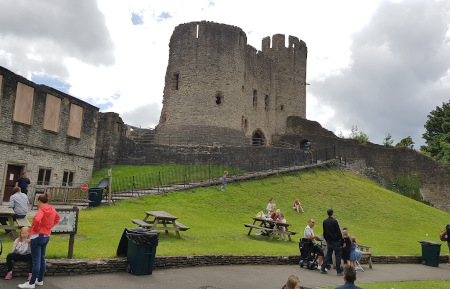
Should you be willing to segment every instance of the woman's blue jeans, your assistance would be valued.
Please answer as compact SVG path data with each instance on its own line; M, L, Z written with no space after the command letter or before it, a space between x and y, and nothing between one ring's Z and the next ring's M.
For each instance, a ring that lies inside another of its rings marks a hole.
M38 281L43 281L44 273L45 275L46 265L45 256L46 252L46 248L49 241L51 237L46 237L40 234L40 236L34 239L31 239L31 254L33 266L32 273L32 277L29 282L29 284L34 284L37 278Z

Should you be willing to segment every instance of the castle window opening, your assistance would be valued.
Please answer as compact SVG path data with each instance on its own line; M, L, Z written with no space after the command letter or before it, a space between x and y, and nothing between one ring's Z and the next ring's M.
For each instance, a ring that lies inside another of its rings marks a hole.
M242 116L241 121L241 125L243 129L243 130L247 130L248 126L248 119L244 116Z
M304 140L302 140L300 144L300 149L303 150L310 150L311 146L310 141L306 139Z
M196 28L196 38L200 37L199 36L199 26L197 23Z
M73 185L74 173L75 172L69 171L64 171L63 178L62 186L71 186Z
M264 98L265 104L265 111L268 111L269 107L269 96L267 95L265 95L265 100Z
M281 105L280 108L281 111L285 110L284 109L284 105Z
M179 90L179 73L174 73L172 79L172 89L175 90Z
M224 99L222 94L219 92L217 92L215 96L215 101L217 105L220 105L224 103Z
M48 185L50 184L51 170L52 169L48 169L42 168L40 169L39 170L37 184L38 185Z
M257 90L253 90L253 107L256 108L257 106Z
M261 146L265 145L265 138L261 131L257 131L253 134L252 139L252 146Z

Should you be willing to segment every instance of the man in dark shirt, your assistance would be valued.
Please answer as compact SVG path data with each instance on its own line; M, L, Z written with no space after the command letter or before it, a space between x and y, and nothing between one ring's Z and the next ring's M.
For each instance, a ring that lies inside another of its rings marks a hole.
M334 214L333 209L327 209L328 218L323 221L323 236L326 241L327 245L327 253L324 259L322 268L321 269L321 273L326 274L325 268L328 266L332 258L333 251L335 252L336 262L336 270L338 275L342 275L342 269L340 265L341 261L341 249L340 245L342 237L341 230L338 221L334 218Z
M30 181L27 177L27 173L25 172L23 172L22 177L18 179L16 183L16 187L20 187L21 188L21 192L27 195L29 186L30 185Z

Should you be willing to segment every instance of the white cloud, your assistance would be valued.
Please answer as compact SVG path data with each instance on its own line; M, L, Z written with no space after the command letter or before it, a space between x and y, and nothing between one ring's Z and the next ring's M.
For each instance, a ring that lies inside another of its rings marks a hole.
M104 110L120 113L125 122L136 126L149 127L157 124L161 107L170 38L175 26L184 23L204 20L238 26L247 34L248 43L260 51L262 38L276 34L294 35L307 43L308 49L308 66L307 81L312 85L307 87L307 118L318 121L329 130L348 132L354 124L373 141L380 143L389 131L396 141L409 135L418 143L428 112L448 98L450 84L448 55L449 43L449 2L429 0L390 1L386 0L318 0L314 1L298 0L271 1L265 0L190 0L151 0L43 0L39 1L3 0L0 4L0 65L29 78L33 75L47 75L52 79L56 78L70 89L69 93L100 107Z

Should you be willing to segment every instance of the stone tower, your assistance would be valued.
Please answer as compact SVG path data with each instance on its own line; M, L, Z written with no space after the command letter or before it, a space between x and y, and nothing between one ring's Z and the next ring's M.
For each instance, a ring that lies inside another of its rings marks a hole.
M293 36L289 36L289 45L285 46L285 36L281 34L274 35L271 42L270 36L262 39L262 52L247 44L246 34L239 27L203 21L183 24L176 27L170 41L169 61L166 73L162 113L156 131L160 143L180 143L192 142L196 144L208 144L217 143L225 145L270 145L272 137L286 133L286 121L289 116L306 117L306 70L307 48L304 42Z

